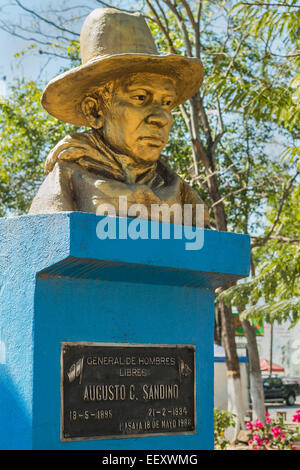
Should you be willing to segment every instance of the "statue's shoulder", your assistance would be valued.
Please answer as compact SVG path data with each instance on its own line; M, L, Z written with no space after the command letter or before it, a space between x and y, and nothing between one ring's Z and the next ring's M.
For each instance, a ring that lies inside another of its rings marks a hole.
M90 131L72 133L67 135L57 143L53 149L49 153L46 159L45 164L45 173L47 174L51 172L58 161L61 160L75 161L83 156L87 153L91 153L92 151L97 152L97 139L93 131L89 130Z
M48 174L40 186L32 202L29 210L29 214L49 213L64 211L71 211L75 210L71 181L70 169L62 162L58 161L53 168Z

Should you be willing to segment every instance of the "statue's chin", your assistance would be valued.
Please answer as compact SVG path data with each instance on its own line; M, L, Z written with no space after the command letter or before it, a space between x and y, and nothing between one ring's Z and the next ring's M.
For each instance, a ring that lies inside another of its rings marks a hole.
M105 144L109 146L116 153L130 157L137 163L142 163L146 165L150 163L153 164L158 160L163 149L165 145L159 144L154 138L153 140L149 139L140 140L138 145L133 148L125 147L121 147L114 142L112 143L107 140L102 133L101 137Z
M133 152L126 150L128 151L118 151L116 152L129 156L127 157L131 157L134 162L145 165L146 168L148 164L152 164L156 162L159 158L161 153L162 148L152 147L149 145L146 146L141 148Z
M156 143L149 141L150 142L145 142L144 145L139 146L139 149L133 154L132 155L135 160L143 161L145 163L150 162L148 163L153 163L157 161L159 158L164 147L165 146L159 145L159 147Z

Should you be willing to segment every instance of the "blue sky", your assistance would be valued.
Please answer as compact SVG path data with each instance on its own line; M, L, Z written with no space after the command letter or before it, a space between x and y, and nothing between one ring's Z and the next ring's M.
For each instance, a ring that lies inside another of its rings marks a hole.
M4 91L3 77L6 76L6 83L12 81L14 77L24 77L27 79L35 79L37 78L44 63L45 59L37 55L29 54L21 60L14 57L15 53L22 51L24 47L28 46L31 43L11 35L0 29L0 78L2 79L0 83L0 93ZM8 13L12 19L17 18L20 14L20 10L18 7L8 8L4 6L8 4L7 0L0 0L0 15L1 19L6 18ZM41 3L36 0L28 0L23 2L29 7L38 7ZM58 66L53 63L52 65L55 69Z
M21 51L30 44L30 41L25 41L9 34L0 29L0 95L3 94L5 87L2 79L5 75L7 84L15 77L23 77L27 79L36 79L40 77L42 68L42 79L49 80L59 73L59 68L65 64L64 60L52 58L49 64L44 68L45 65L48 61L49 57L31 53L27 53L22 59L15 59L14 54ZM81 5L87 10L87 15L90 10L101 6L96 0L88 0L88 2L83 2L79 0L21 0L23 5L42 14L42 10L46 10L49 4L58 10L62 7ZM20 19L26 17L27 13L23 11L17 6L9 7L7 3L12 3L12 0L0 0L0 20L6 20L18 23ZM130 8L131 4L137 6L139 2L138 0L111 0L115 5L119 4Z
M14 54L22 51L27 46L34 42L32 41L26 41L12 35L0 29L0 95L4 90L4 86L3 77L6 76L6 83L12 81L14 77L23 77L27 79L38 79L41 75L41 69L43 74L41 78L48 80L54 77L58 72L60 67L66 64L64 60L52 58L49 64L45 67L49 59L49 56L42 56L37 53L28 52L23 58L15 59ZM9 21L17 23L22 19L26 19L27 13L23 11L17 6L12 7L8 6L8 0L0 0L0 20L5 21ZM87 12L95 7L100 6L96 0L90 0L86 3L79 0L52 0L50 5L54 8L60 9L62 5L67 6L83 5L87 5ZM23 5L42 14L42 9L46 10L50 0L22 0Z

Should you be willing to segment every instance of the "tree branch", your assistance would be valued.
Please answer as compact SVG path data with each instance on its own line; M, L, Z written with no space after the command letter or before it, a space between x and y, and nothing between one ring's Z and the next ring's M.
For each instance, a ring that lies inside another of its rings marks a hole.
M242 36L237 48L236 49L235 54L233 55L229 64L226 71L225 72L224 76L226 79L228 75L231 70L238 55L241 48L242 44L244 40L247 35L247 33L243 33Z
M156 2L158 9L159 7L159 11L160 11L165 23L165 26L169 34L169 27L168 20L164 11L162 7L159 2L159 0L155 0L155 4Z
M42 21L60 30L65 32L70 33L75 36L79 37L81 35L80 34L63 27L58 25L52 21L40 15L33 10L30 9L24 6L19 0L15 0L18 6L24 10L25 11L36 17Z
M40 31L27 28L17 25L11 26L1 20L0 25L0 29L4 31L13 36L18 37L26 41L31 41L42 45L49 46L53 47L53 41L49 42L39 39L39 35L43 38L51 40L74 41L74 38L68 38L67 36L57 35L51 35ZM37 37L31 36L26 36L21 33L22 32L25 34L33 34Z
M217 205L221 203L226 199L231 196L250 189L249 187L242 187L244 188L239 188L238 190L231 192L227 194L223 197L217 201L212 204L211 208L212 208Z
M40 51L38 52L42 55L47 55L60 58L61 59L63 59L70 60L70 56L65 55L61 55L57 53L53 52L45 51Z
M102 5L107 8L113 8L117 10L122 11L129 13L133 13L134 11L135 10L131 10L120 8L104 1L100 0L95 0Z
M11 30L5 26L4 23L0 24L0 29L14 36L27 41L32 41L42 45L49 46L51 46L51 44L52 43L39 40L33 37L26 37L19 33L14 30Z
M202 0L198 0L198 6L196 14L197 33L195 35L195 53L196 57L201 58L201 46L200 29L200 25L202 9Z
M300 6L296 5L292 5L285 3L255 3L241 2L242 5L255 6L263 6L270 7L268 6L282 7L280 6L291 8L300 8Z
M114 9L128 13L134 13L138 12L139 13L145 18L153 21L153 18L149 17L150 16L145 15L145 13L140 10L132 10L121 8L101 0L95 0L102 5L107 8L114 8Z
M273 223L269 231L265 236L260 239L259 245L253 245L253 247L256 246L261 246L263 245L270 239L273 232L280 219L280 216L292 185L299 174L298 170L295 175L289 179L286 185L283 189L282 197L281 197L277 214ZM278 237L278 235L275 236Z
M176 5L174 5L169 1L171 0L163 0L164 2L170 9L173 13L184 38L186 49L188 56L192 57L192 48L191 43L189 39L188 32L183 18L180 14L178 10L176 9Z
M298 244L300 243L300 239L295 238L291 238L278 235L271 235L269 238L269 239L278 241L283 243ZM251 244L251 248L262 246L265 244L265 237L251 236L250 235L251 240L254 240L254 243Z
M187 128L192 139L193 133L192 127L191 123L191 120L185 108L184 104L181 104L180 107L180 111L183 118L185 122ZM196 154L194 145L191 146L192 151L193 163L194 169L194 173L195 177L197 177L199 173L198 163L197 156Z
M197 15L197 21L196 21L190 8L187 1L185 0L181 0L183 5L184 6L194 31L195 35L195 56L200 59L200 33L199 22L201 7L201 2L199 2L200 8L198 8Z
M168 43L169 48L169 52L171 52L174 54L176 54L176 50L175 49L169 33L168 26L169 25L164 26L161 21L157 12L152 4L150 0L146 0L146 1L154 16L155 16L156 22L164 35ZM159 8L161 8L157 0L156 3L157 3Z
M213 146L213 141L212 137L211 130L207 114L204 107L203 100L200 96L200 93L198 93L192 98L196 100L197 104L197 108L200 118L202 127L206 138L207 148L211 150ZM214 171L214 161L213 158L210 162L211 170Z

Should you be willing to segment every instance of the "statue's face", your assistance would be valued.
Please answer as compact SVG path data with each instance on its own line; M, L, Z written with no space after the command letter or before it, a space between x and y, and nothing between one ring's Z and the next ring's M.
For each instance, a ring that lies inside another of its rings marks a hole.
M103 118L103 136L106 142L117 152L131 156L137 161L155 162L159 157L161 152L167 141L172 122L171 110L174 106L176 95L173 81L169 78L149 73L136 74L119 83L114 92L109 108Z

